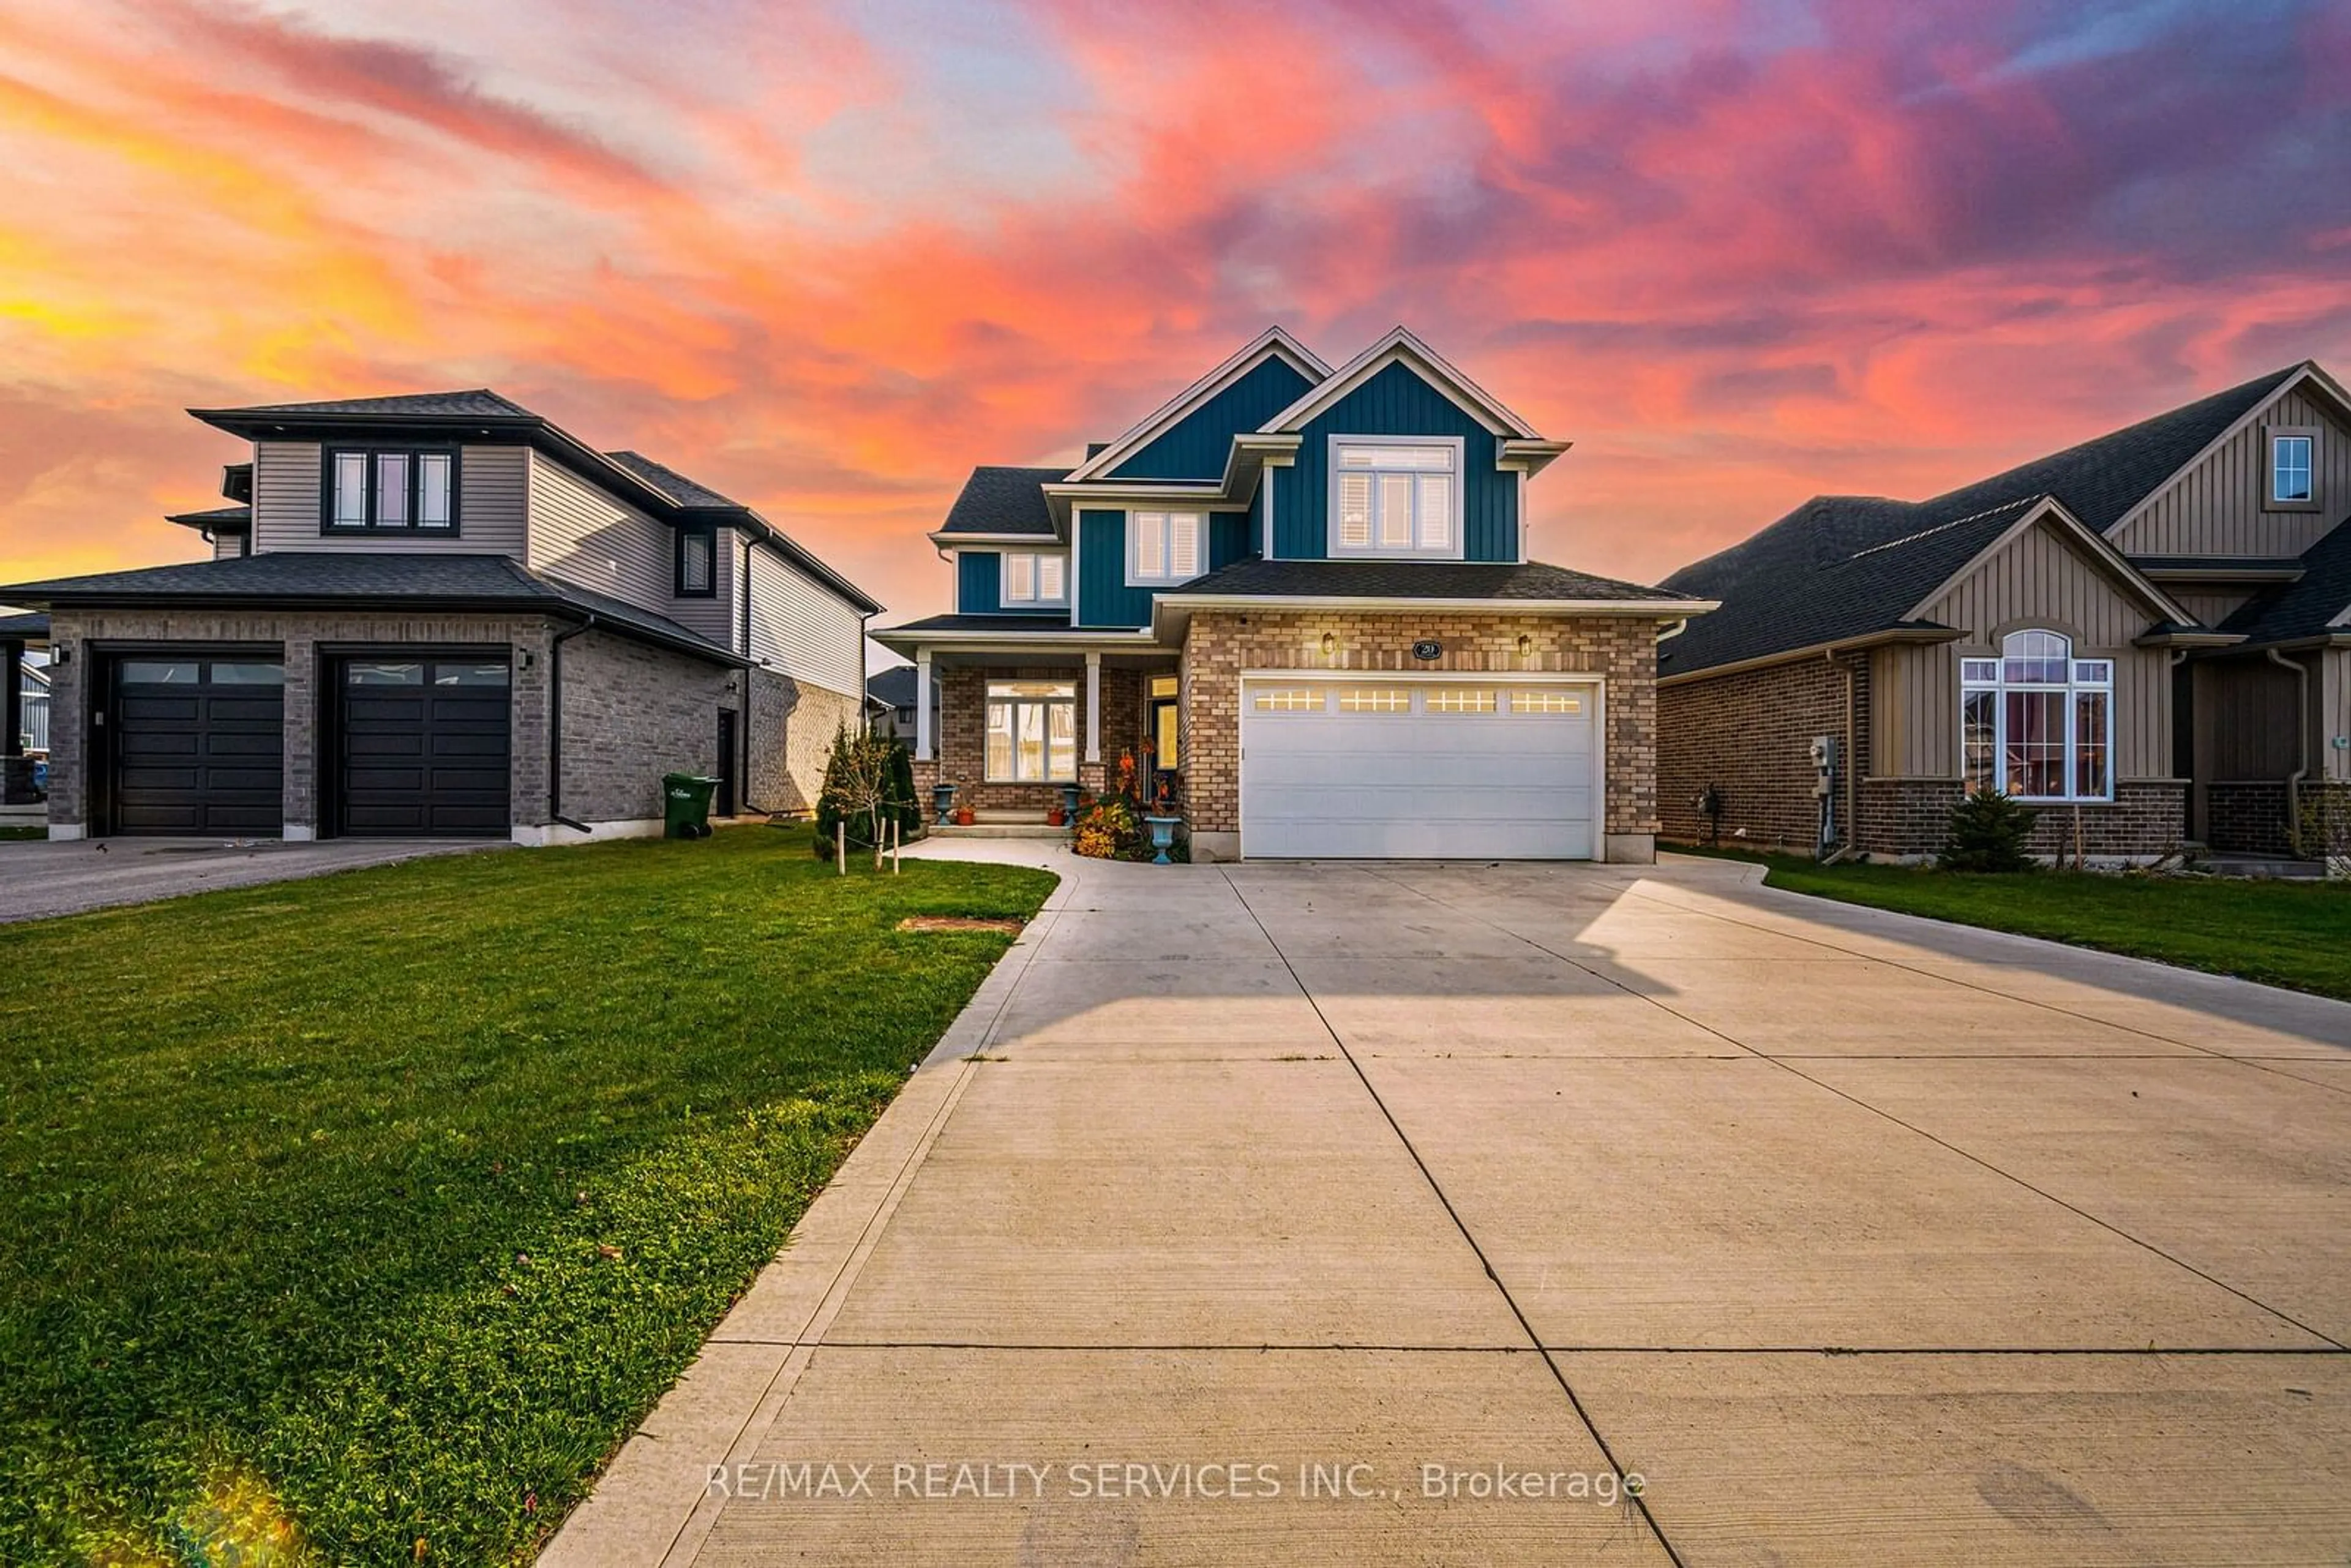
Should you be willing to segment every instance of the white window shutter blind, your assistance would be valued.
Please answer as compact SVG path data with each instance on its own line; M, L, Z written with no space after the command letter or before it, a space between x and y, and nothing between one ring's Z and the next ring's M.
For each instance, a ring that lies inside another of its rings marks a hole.
M1137 575L1144 577L1157 577L1165 574L1165 514L1144 513L1135 515Z
M1201 519L1197 514L1177 513L1170 515L1169 576L1179 580L1191 578L1199 574L1198 532Z
M1039 598L1049 601L1059 601L1064 597L1064 559L1059 556L1039 557Z
M1429 475L1420 479L1418 501L1419 548L1432 549L1447 549L1452 543L1450 524L1452 509L1451 479L1450 475Z
M1410 475L1383 475L1378 477L1378 536L1383 548L1409 548L1412 541L1412 505L1414 483Z
M1372 479L1367 474L1346 473L1343 475L1340 483L1340 512L1339 538L1343 547L1361 549L1370 547L1372 540L1370 516Z
M1032 601L1036 596L1036 557L1015 553L1008 558L1008 597L1016 601Z

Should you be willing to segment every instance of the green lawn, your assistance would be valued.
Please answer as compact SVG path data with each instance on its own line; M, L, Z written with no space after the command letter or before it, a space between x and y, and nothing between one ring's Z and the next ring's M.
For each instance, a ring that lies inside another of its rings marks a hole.
M47 836L47 826L43 824L12 822L0 825L0 841L46 840Z
M1768 864L1766 884L1774 888L2060 941L2351 1000L2351 885L2325 883L2038 872L2020 874L1963 874L1887 865L1820 865L1808 859L1725 851L1720 855Z
M749 828L698 843L651 841L442 859L0 929L0 1563L484 1563L525 1559L679 1370L1002 953L1000 933L895 931L908 914L1029 915L1053 879L1028 869L907 861L904 874L834 877L800 831Z

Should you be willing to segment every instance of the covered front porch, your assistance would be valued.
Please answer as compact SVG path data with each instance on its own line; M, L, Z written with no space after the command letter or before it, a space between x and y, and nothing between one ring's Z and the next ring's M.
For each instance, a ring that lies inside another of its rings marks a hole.
M1183 795L1177 655L1172 651L1142 645L1127 633L1102 644L1067 645L1075 639L977 647L914 646L918 691L939 690L935 717L928 702L918 706L913 762L918 792L927 805L937 784L954 787L954 806L1000 818L1033 815L1040 821L1064 800L1069 785L1096 795L1114 787L1121 756L1135 759L1137 793L1149 800L1164 791L1179 808Z

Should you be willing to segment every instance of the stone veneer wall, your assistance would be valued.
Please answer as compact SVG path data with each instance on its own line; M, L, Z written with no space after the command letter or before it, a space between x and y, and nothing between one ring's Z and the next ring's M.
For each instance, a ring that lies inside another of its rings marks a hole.
M1104 666L1100 676L1101 765L1084 763L1084 671L1061 667L1001 667L951 666L938 671L942 695L935 761L915 764L917 792L927 813L932 785L943 781L957 786L956 804L978 810L1034 811L1040 818L1063 797L1061 784L990 782L985 779L986 685L990 680L1072 680L1078 687L1077 734L1080 783L1092 791L1103 789L1122 750L1138 752L1145 732L1145 672Z
M84 825L89 787L84 768L85 683L93 667L88 643L96 641L185 643L228 643L277 645L282 649L286 674L285 822L290 829L317 831L320 644L340 643L395 647L402 644L500 645L514 651L511 807L517 824L542 825L548 819L546 706L549 622L540 615L157 610L57 611L51 617L52 647L70 653L66 664L53 664L49 820L55 826Z
M1656 619L1639 616L1556 617L1496 612L1405 614L1305 611L1196 612L1185 641L1181 697L1186 750L1186 816L1193 833L1238 833L1239 679L1242 670L1292 670L1320 675L1402 671L1591 674L1604 677L1607 797L1603 831L1646 838L1657 831ZM1442 642L1443 655L1427 663L1412 658L1412 643L1424 638ZM1337 653L1325 656L1319 645L1326 632L1336 638ZM1521 658L1515 646L1521 633L1532 639L1532 652Z

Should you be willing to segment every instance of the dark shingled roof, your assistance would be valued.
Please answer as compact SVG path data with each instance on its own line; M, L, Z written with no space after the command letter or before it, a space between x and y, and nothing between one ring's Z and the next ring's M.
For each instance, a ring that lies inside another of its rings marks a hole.
M195 511L166 515L165 521L190 527L214 530L243 531L249 529L253 509L247 505L233 505Z
M877 631L877 636L909 632L1033 632L1040 636L1074 635L1098 636L1105 633L1136 630L1133 628L1090 628L1072 626L1058 614L973 614L947 613L925 618Z
M2351 604L2351 517L2339 522L2300 559L2304 573L2298 580L2258 593L2224 621L2219 630L2243 634L2251 645L2263 645L2325 635L2337 629L2328 625Z
M683 649L736 664L745 662L699 634L661 615L597 591L529 571L507 556L465 554L282 551L232 559L176 564L13 585L0 591L0 599L56 604L155 601L405 601L494 608L561 605Z
M910 708L914 706L917 671L914 665L898 665L876 674L868 681L868 695L892 708Z
M2088 527L2102 534L2302 367L2296 364L2135 424L1919 503L1869 497L1817 497L1742 542L1667 576L1667 589L1722 601L1722 606L1661 647L1661 674L1671 675L1896 629L1907 613L2044 497L2055 498Z
M1405 560L1266 559L1253 556L1167 591L1174 597L1193 595L1456 600L1666 601L1688 596L1538 562L1497 563Z
M487 389L468 390L313 402L243 406L238 408L193 411L200 418L205 413L249 415L323 416L407 416L475 418L534 418L530 411Z
M43 612L22 613L0 615L0 638L38 640L45 640L48 634L50 618Z
M1041 486L1066 479L1067 469L982 465L974 469L942 525L941 533L1026 534L1050 538L1055 530Z
M739 503L659 463L632 450L608 452L605 456L682 507L739 509Z

